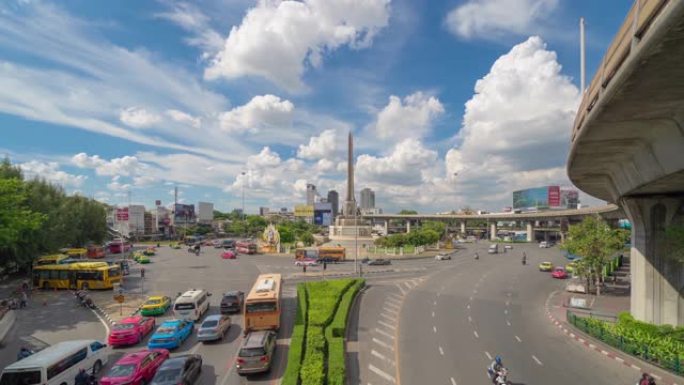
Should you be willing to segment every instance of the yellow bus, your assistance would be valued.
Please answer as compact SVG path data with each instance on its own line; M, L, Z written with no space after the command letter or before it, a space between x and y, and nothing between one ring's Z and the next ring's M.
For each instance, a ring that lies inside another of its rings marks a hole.
M257 280L248 295L245 301L244 316L244 331L245 335L251 331L258 330L278 330L280 326L282 282L281 274L263 274L258 276Z
M319 253L317 248L313 247L307 247L303 248L297 248L295 251L295 260L312 259L317 260L319 257Z
M87 257L87 252L89 251L85 248L68 248L65 253L71 258L77 258L82 259Z
M111 289L121 281L121 270L118 264L110 265L105 262L74 262L76 263L35 266L33 270L33 286L44 289Z
M65 263L69 257L64 254L55 254L49 255L41 256L34 260L33 265L38 266L58 264Z
M346 248L339 246L322 246L318 249L319 259L326 262L343 262L346 258Z

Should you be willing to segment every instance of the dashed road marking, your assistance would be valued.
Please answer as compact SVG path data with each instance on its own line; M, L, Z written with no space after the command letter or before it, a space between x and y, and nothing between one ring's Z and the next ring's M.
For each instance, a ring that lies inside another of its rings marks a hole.
M388 297L387 299L388 303L397 304L401 304L402 301L393 297Z
M472 323L472 317L470 316L468 316L468 321Z
M384 379L393 383L397 383L394 377L388 374L380 369L376 367L371 364L369 364L369 370L370 370L376 374Z
M474 336L477 338L479 338L479 333L478 335L477 331L473 331Z
M457 385L457 384L454 378L452 377L449 379L451 380L451 384L453 385Z
M508 314L508 310L506 310L508 309L504 310L504 314Z
M507 322L507 326L511 326L510 320L509 322L507 319L506 324Z
M395 365L394 361L382 354L373 349L372 351L371 349L371 355L393 366L395 366Z
M401 308L399 307L401 306L392 302L388 302L384 305L397 309Z
M433 326L433 332L436 333L437 333L437 329L436 326Z
M439 349L440 355L442 355L443 357L444 353L443 348L440 346L439 345Z
M394 347L393 346L382 341L374 337L373 336L372 341L381 346L391 351L394 351Z
M470 297L469 298L469 302L472 302L473 298L472 296Z
M396 322L397 320L397 318L383 312L379 315L393 322Z
M468 304L467 307L467 309L470 309L470 304Z
M401 291L402 295L405 295L407 291L403 288L403 286L398 283L396 284L395 284L400 291Z
M532 357L533 359L538 365L543 366L542 362L535 356L533 354Z
M516 335L515 338L520 344L522 342L520 338Z
M404 296L401 296L395 293L390 293L389 296L391 298L393 298L397 300L403 300Z
M398 311L394 309L386 308L388 307L383 307L383 311L387 312L388 313L394 313L392 314L398 315Z
M378 328L375 328L375 331L380 334L392 340L396 339L395 338L395 336L382 330Z
M408 281L406 282L404 282L404 284L409 290L413 288L412 287L409 283Z
M383 321L378 320L378 322L379 324L395 331L396 331L396 326L390 324Z
M434 301L433 304L435 307L437 305L437 301Z
M489 361L490 359L491 361L492 357L488 351L485 351L485 355L486 355Z

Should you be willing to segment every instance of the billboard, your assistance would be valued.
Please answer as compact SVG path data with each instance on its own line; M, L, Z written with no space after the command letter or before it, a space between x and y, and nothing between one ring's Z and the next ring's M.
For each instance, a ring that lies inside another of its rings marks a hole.
M528 211L540 210L549 208L549 200L548 187L540 187L523 190L515 191L513 193L513 207L515 210Z
M548 189L548 204L550 208L556 208L560 207L561 199L560 187L558 186L549 186Z
M174 223L190 223L195 221L195 210L194 205L178 204L174 204Z
M314 206L314 224L324 226L330 226L332 223L332 203L326 202L316 203Z
M578 208L579 202L579 194L578 190L574 189L562 189L560 192L560 206L563 208L571 208L573 209Z
M312 205L297 205L295 206L294 215L296 217L309 217L309 218L314 216L314 206Z
M129 219L129 211L128 207L124 207L126 208L117 208L116 211L116 221L122 222L123 221L128 221Z

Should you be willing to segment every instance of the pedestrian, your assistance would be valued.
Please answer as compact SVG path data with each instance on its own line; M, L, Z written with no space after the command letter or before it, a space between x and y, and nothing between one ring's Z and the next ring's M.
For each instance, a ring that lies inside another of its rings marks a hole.
M307 268L305 263L303 266L303 273L306 273Z
M74 385L88 385L88 381L89 377L85 370L86 369L81 368L75 379Z
M140 272L141 278L144 278L145 276L145 269L142 267L141 266Z
M325 271L327 268L327 261L324 261L323 264L323 270Z
M27 307L28 297L26 291L23 291L21 294L20 303L19 307L22 308L23 308Z
M649 385L649 377L648 373L642 373L642 375L637 385Z

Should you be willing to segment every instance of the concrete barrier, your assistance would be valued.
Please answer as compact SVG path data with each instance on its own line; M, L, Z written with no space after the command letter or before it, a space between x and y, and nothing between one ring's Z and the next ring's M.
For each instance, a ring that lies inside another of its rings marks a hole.
M16 316L14 310L6 309L2 309L0 312L0 343L4 342L4 339L13 325L16 319Z

